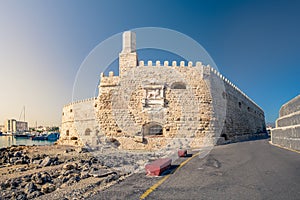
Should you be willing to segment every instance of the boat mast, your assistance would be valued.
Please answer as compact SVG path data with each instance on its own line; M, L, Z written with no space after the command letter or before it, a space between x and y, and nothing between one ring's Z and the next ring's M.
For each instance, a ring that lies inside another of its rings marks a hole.
M24 116L24 122L25 122L25 106L23 106L23 109L21 110L20 116L19 116L19 121L21 121L21 117L23 112L23 113ZM23 113L24 112L24 113Z

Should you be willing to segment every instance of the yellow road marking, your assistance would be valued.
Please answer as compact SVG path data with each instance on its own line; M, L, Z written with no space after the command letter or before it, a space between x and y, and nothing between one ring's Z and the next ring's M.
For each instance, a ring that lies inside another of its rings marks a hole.
M150 187L147 191L140 196L140 199L142 200L144 199L157 188L165 181L168 179L171 174L169 174L167 175L161 179L156 183ZM200 154L200 153L201 152L197 153L180 164L178 168L174 171L174 173L182 167L188 162L196 156Z
M300 151L295 150L285 147L275 144L270 141L269 142L270 144L277 147L288 150L294 152L295 152L300 154Z
M152 192L164 182L170 175L169 173L168 175L167 175L152 186L144 193L140 196L140 199L144 199Z

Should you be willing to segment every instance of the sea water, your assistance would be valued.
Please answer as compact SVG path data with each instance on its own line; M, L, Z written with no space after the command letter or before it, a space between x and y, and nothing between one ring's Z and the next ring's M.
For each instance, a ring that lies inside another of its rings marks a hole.
M0 148L4 147L8 147L14 145L47 145L55 143L53 142L55 141L40 140L42 141L36 140L32 140L29 138L15 138L12 136L2 136L4 135L0 136Z

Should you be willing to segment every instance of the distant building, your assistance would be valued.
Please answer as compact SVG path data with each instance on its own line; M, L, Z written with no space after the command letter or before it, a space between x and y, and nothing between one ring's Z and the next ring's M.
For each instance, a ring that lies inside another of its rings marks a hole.
M0 125L0 132L4 132L5 125L4 127L4 125Z
M12 133L28 131L28 122L18 121L14 119L9 119L7 120L6 121L4 126L4 132Z

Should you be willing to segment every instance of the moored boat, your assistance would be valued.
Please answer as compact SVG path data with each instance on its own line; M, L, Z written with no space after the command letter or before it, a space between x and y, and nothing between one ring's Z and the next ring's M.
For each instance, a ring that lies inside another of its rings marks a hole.
M15 137L13 138L27 138L31 137L30 133L26 132L22 132L24 133L15 133L11 134Z
M47 140L47 136L45 135L38 135L36 136L32 136L31 139L34 140Z
M53 133L49 133L47 137L47 140L51 141L55 141L59 139L60 134L56 132L51 132Z

